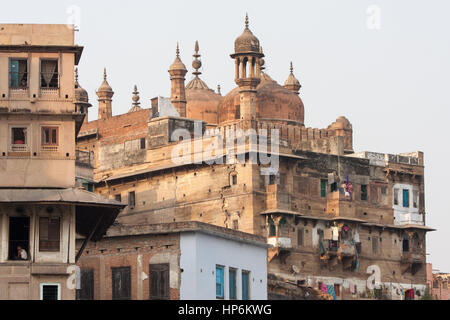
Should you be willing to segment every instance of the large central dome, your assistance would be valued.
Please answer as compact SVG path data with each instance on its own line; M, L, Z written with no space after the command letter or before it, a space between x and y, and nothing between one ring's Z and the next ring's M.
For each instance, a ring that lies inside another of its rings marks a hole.
M302 101L298 95L284 87L280 85L265 73L261 73L261 81L257 88L256 100L257 106L257 119L294 121L300 124L304 124L304 106ZM219 123L240 119L240 100L239 87L236 87L225 96L219 107Z

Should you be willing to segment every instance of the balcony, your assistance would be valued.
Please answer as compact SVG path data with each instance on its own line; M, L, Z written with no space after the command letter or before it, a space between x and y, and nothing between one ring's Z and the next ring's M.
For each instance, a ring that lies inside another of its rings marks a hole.
M288 249L292 248L291 238L287 237L270 237L267 239L267 243L275 247L284 248L284 249Z

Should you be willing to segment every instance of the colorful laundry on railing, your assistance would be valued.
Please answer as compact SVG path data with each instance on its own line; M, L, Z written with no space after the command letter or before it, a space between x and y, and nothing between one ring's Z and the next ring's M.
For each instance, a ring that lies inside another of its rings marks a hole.
M327 294L331 295L332 297L333 295L333 300L337 300L337 298L335 292L334 285L327 285Z

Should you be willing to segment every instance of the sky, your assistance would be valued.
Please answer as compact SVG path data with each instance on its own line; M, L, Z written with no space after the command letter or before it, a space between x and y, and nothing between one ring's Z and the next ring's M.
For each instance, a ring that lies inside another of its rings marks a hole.
M450 273L450 253L447 236L450 232L450 211L445 194L450 178L450 151L449 144L450 98L448 94L450 86L450 0L353 0L201 1L140 1L136 0L56 1L33 1L21 0L19 11L15 1L3 2L0 14L0 23L75 23L79 29L76 33L76 43L85 47L79 66L79 82L88 92L93 106L90 110L89 120L96 120L97 106L95 91L103 81L103 68L107 67L108 81L115 92L113 100L113 114L126 113L131 107L133 86L137 84L142 107L149 108L151 98L158 96L170 96L170 82L167 70L175 57L176 42L179 42L182 59L189 71L186 82L193 78L191 65L195 41L199 41L202 64L202 78L213 90L220 84L223 96L234 87L234 62L229 55L234 51L234 40L243 32L245 12L248 12L251 30L259 39L265 53L266 72L279 83L284 83L289 73L289 62L293 62L295 74L302 84L300 94L305 106L305 123L306 127L325 128L342 114L353 124L354 150L393 153L423 151L425 159L426 224L437 229L427 235L427 261L433 263L433 269Z

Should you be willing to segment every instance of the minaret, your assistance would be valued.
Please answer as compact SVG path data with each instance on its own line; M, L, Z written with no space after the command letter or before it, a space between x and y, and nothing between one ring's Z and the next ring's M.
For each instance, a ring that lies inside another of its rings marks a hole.
M186 117L186 106L185 83L185 77L187 70L185 66L181 60L179 56L179 48L177 43L176 53L176 57L174 61L170 67L168 71L170 75L171 85L171 95L170 100L178 112L180 117Z
M293 92L298 95L300 90L301 86L298 80L299 79L296 79L293 73L293 65L291 61L290 66L290 73L287 79L284 84L284 87L289 90Z
M240 98L240 114L241 120L256 120L256 88L260 82L261 71L260 66L261 58L265 56L261 51L259 41L249 29L248 15L246 15L245 24L245 28L241 36L238 37L235 41L235 53L230 55L235 61L235 83L239 86Z
M112 98L114 94L113 90L112 89L108 83L107 80L106 67L104 70L104 80L103 82L96 93L98 97L98 104L99 102L98 111L98 119L107 119L112 117Z

